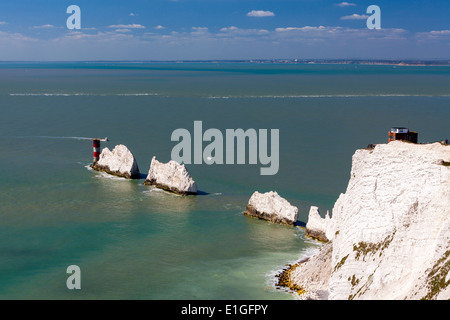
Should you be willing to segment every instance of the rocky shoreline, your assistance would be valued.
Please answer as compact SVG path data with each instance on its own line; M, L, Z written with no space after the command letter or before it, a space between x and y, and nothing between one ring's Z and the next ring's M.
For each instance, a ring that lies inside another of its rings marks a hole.
M275 276L277 278L276 287L278 289L287 289L290 293L295 294L296 299L305 300L328 300L328 283L326 280L331 272L331 263L330 259L331 253L331 246L328 244L324 244L316 255L304 258L293 264L289 264ZM297 274L302 274L302 279L298 279Z
M286 265L286 268L282 270L283 271L278 274L274 276L278 279L275 285L276 287L281 289L286 288L290 289L290 293L297 293L298 295L302 295L306 294L306 290L297 283L293 283L291 279L291 273L304 261L300 261L297 263L292 265L290 264Z

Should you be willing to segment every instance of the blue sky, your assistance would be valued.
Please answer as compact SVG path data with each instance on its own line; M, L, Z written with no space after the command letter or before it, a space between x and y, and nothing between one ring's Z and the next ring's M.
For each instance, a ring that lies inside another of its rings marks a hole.
M415 59L450 59L450 0L399 0L342 1L324 0L128 0L41 0L1 0L0 5L0 60L168 60L306 58ZM374 4L381 8L381 30L370 30L366 27L367 7ZM78 5L81 10L81 30L69 30L66 26L67 15L66 10L69 5Z

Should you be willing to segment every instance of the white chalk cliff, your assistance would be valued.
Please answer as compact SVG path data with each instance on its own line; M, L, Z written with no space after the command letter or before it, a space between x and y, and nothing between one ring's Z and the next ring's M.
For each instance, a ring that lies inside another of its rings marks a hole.
M277 223L293 225L296 223L298 216L298 208L292 205L285 199L278 195L278 193L273 191L262 193L255 191L251 197L244 213L246 215L266 220Z
M126 146L122 145L117 145L111 152L108 148L104 148L101 153L97 162L93 164L92 168L99 171L104 171L114 175L131 179L139 178L140 174L137 162L135 158L131 152Z
M316 208L310 210L311 230L322 233L329 241L316 256L314 256L291 272L291 280L300 285L313 296L326 296L330 299L450 299L450 293L450 195L450 147L439 143L429 144L415 144L398 141L377 145L373 150L367 149L357 150L353 156L351 174L346 192L340 195L333 208L331 218L321 219ZM320 276L313 270L321 270Z
M167 163L162 163L157 160L155 156L152 159L148 175L144 183L147 185L153 185L159 188L182 195L197 194L197 186L194 180L190 176L185 166L180 164L177 162L172 160Z

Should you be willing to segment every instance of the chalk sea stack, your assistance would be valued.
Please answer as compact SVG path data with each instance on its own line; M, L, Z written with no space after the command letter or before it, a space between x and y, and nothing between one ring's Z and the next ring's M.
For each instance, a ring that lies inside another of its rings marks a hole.
M113 175L130 179L140 179L140 174L137 162L135 158L131 152L126 146L122 145L118 145L111 151L107 148L103 149L99 157L99 160L92 165L93 170L102 171Z
M270 221L275 223L291 225L295 225L298 215L298 208L292 205L285 199L278 195L278 193L273 191L262 193L255 191L249 201L244 214L248 216Z
M305 235L319 241L326 242L328 241L330 236L327 237L327 227L331 222L329 211L324 219L321 218L319 210L317 206L311 206L309 213L308 220L306 226Z
M197 186L194 180L190 176L184 165L172 160L167 163L163 163L158 161L155 156L152 159L148 175L144 183L146 185L152 185L167 191L182 195L190 195L197 194Z

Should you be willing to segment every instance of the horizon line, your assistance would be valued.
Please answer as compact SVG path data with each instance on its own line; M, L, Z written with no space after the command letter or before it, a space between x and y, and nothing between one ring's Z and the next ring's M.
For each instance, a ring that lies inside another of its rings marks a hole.
M126 59L114 60L92 59L94 60L0 60L0 63L67 63L74 62L78 63L83 62L93 62L97 63L108 62L128 62L137 63L160 62L174 62L178 63L183 62L289 62L293 63L312 62L383 62L400 63L404 62L417 63L434 63L438 62L445 63L450 63L450 59L440 58L429 58L425 59L415 58L417 59L409 58L405 59L397 58L251 58L247 59L176 59L164 60L152 59L146 60L140 59L130 60Z

